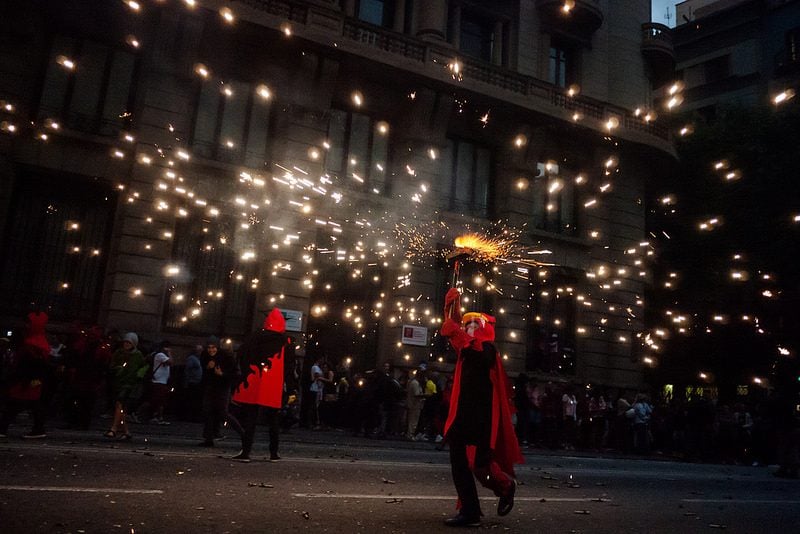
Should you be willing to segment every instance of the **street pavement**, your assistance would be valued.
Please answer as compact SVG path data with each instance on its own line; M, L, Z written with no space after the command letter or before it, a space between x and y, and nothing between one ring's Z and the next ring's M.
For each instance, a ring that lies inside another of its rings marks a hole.
M128 443L103 438L100 423L90 431L49 430L46 439L22 440L20 427L12 427L9 437L0 441L0 532L97 533L175 532L208 533L242 532L419 533L453 532L442 523L456 511L447 453L428 443L368 439L337 431L294 430L281 436L280 461L268 461L266 428L259 427L253 462L246 464L229 460L240 448L233 434L210 449L200 447L200 424L133 425L134 439ZM484 517L482 525L472 531L593 533L708 532L797 532L800 521L800 481L774 478L769 468L696 464L610 455L526 451L526 463L517 469L519 485L514 509L507 517L496 516L496 498L480 487Z

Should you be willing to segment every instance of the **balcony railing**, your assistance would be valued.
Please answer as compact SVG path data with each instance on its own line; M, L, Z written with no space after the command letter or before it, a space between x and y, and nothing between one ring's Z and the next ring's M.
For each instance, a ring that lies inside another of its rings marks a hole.
M671 30L668 26L658 23L648 22L642 24L642 41L646 43L649 42L658 42L672 49L673 47L673 39Z
M243 4L253 8L284 19L301 23L306 24L308 20L309 5L302 2L287 0L238 0Z
M426 55L426 47L422 42L394 32L383 30L375 26L350 19L346 19L343 23L343 36L353 41L394 54L401 55L424 63Z
M449 74L447 66L457 59L458 53L447 45L426 42L383 28L348 18L342 13L320 6L310 4L297 0L241 0L244 4L263 12L306 25L315 33L322 31L331 32L330 20L336 19L343 38L350 42L393 56L406 58L417 62L432 75L440 79ZM586 118L601 120L609 116L621 117L620 126L670 141L669 129L652 123L646 123L631 115L628 110L582 96L568 98L564 93L564 89L535 78L514 71L477 60L458 57L462 70L463 79L476 82L528 98L540 110L543 104L552 106L555 110L578 111ZM316 17L309 15L312 10L323 12L326 25L315 24ZM595 8L598 2L583 0L585 4ZM658 25L654 25L653 35L659 30ZM435 73L439 69L440 75Z

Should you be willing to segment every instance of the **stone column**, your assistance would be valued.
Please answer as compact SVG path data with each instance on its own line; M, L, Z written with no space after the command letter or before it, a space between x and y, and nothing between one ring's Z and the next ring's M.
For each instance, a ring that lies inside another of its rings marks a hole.
M417 37L430 41L444 41L446 37L445 34L445 28L447 17L447 5L446 0L427 0L417 5L418 11L418 23Z
M399 33L404 33L405 19L406 0L396 0L394 14L394 22L393 26L393 30Z

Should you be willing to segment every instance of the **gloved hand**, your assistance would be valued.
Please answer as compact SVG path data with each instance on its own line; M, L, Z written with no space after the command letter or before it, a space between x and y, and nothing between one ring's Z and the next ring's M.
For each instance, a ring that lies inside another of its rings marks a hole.
M459 300L460 296L460 293L457 288L450 288L446 294L445 297L445 303L451 303L456 300Z
M451 318L460 324L461 319L460 306L460 292L455 288L450 288L445 296L444 313L445 320Z

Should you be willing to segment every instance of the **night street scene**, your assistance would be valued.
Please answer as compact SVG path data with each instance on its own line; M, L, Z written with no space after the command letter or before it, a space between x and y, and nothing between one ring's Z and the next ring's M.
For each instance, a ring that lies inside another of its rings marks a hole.
M595 533L796 533L800 524L800 181L800 98L800 0L31 0L3 3L0 18L0 533L264 532L397 533L469 531Z

